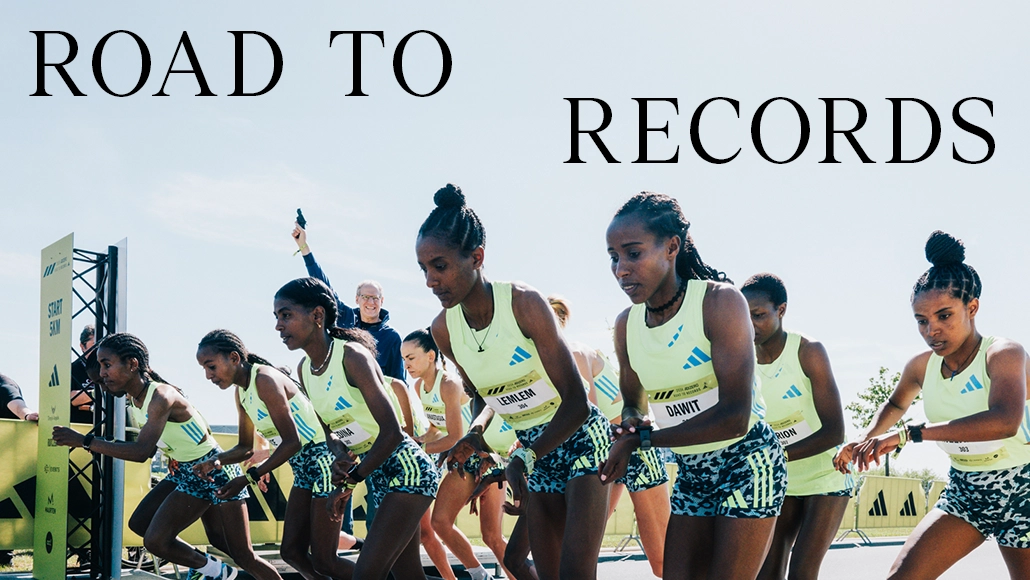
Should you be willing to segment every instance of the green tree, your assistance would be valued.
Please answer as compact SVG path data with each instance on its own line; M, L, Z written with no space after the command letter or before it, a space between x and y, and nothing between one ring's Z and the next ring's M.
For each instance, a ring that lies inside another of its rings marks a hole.
M854 426L864 430L868 428L880 408L888 401L900 379L901 373L891 373L887 367L881 367L877 376L871 377L869 387L858 394L858 399L848 404L845 409L851 412ZM890 476L889 454L885 459L885 475ZM911 419L902 418L895 426L900 429ZM913 402L920 400L921 394Z

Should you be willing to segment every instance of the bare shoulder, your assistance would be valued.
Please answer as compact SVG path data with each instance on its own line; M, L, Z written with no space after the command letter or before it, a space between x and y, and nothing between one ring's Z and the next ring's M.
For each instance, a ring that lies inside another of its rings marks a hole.
M706 292L704 299L704 306L719 309L725 309L738 308L742 305L746 310L747 302L740 290L733 285L728 283L713 281L708 281Z
M986 355L988 366L995 362L1018 362L1027 358L1027 354L1024 348L1021 344L1010 339L997 337L987 350Z
M550 310L550 306L545 296L535 288L521 281L511 281L512 295L512 306L517 315L521 311L526 311L539 309L542 306Z

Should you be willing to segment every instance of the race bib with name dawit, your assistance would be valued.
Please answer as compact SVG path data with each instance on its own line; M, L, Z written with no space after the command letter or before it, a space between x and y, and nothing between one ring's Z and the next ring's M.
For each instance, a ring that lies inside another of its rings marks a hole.
M667 428L675 426L688 420L717 404L719 400L719 391L716 379L713 373L696 382L671 388L648 392L651 409L656 422L660 428Z
M782 420L770 423L770 426L774 431L781 445L785 447L798 442L808 437L813 434L813 430L804 418L801 410L796 412Z
M361 427L355 419L349 414L344 414L331 422L330 428L351 451L356 454L361 454L367 452L371 447L374 441L371 435Z
M1004 441L998 440L990 441L962 442L954 442L938 441L937 445L950 455L951 459L961 465L971 467L982 467L991 465L1007 457L1009 452L1004 448Z
M538 371L534 370L521 378L505 383L484 389L480 392L485 402L513 426L523 423L534 421L542 416L552 414L560 404L560 398L554 388L541 378Z

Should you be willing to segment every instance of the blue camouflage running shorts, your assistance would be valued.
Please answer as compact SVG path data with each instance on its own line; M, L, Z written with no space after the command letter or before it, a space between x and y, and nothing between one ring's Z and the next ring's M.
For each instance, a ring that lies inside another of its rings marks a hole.
M934 507L969 523L985 537L994 537L999 546L1015 548L1030 548L1030 464L1005 469L976 472L959 471L953 468L949 471L949 481Z
M600 464L607 459L611 444L609 436L611 424L596 406L590 405L590 414L584 424L563 443L552 451L536 459L534 472L528 478L529 492L565 494L567 482L574 478L598 473ZM516 435L524 447L530 447L539 437L549 423L545 423L526 430L517 430Z
M176 490L216 505L230 501L243 500L249 497L248 488L244 487L236 496L226 499L220 499L215 496L215 492L231 480L243 474L238 464L231 464L210 472L213 482L196 476L193 472L194 466L216 457L222 450L217 447L202 457L192 461L178 462L178 467L174 472L170 472L165 479L176 483Z
M325 498L333 488L331 481L331 467L334 460L334 456L324 441L322 442L310 442L302 447L303 448L288 460L294 476L293 487L310 490L313 498Z
M631 454L626 474L614 482L625 484L628 491L632 493L642 491L667 483L669 479L667 470L657 448L653 448L646 450L637 449Z

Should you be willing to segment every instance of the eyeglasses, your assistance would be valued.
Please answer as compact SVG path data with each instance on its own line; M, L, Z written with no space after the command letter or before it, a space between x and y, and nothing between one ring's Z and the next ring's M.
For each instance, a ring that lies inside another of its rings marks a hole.
M359 294L358 299L365 301L369 301L379 303L383 300L381 296L376 296L363 294Z

